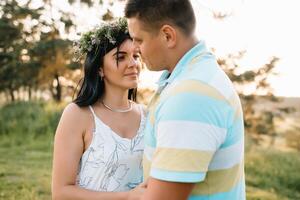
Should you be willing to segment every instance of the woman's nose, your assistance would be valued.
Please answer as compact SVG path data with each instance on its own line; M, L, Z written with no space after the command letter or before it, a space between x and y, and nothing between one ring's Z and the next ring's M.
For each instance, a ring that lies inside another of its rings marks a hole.
M137 58L131 57L130 61L129 62L129 66L127 67L137 67L139 62Z

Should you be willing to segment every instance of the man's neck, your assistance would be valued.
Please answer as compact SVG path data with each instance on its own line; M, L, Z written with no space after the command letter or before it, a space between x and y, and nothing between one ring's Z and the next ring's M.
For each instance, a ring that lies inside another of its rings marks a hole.
M169 60L171 61L168 70L171 74L175 68L177 64L187 52L193 48L199 41L195 36L192 36L188 38L187 37L183 38L179 41L179 43L176 48L178 48L177 49L172 56L174 58Z

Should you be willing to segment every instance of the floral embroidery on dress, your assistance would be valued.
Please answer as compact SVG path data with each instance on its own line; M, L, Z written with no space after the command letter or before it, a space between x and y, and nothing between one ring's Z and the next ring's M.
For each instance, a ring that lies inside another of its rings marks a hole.
M145 114L141 107L141 117L140 126L135 137L131 139L121 138L99 119L95 114L91 106L90 108L92 113L93 113L95 122L95 128L92 141L90 145L83 155L80 162L78 175L77 176L77 185L84 188L99 191L127 191L134 188L143 181L142 171L142 159L144 146L143 142L144 138L143 131L145 124Z

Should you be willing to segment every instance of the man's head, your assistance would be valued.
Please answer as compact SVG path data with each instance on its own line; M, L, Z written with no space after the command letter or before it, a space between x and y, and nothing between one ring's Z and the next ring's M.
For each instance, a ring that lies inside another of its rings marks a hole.
M130 34L138 48L141 50L142 57L150 70L158 71L161 70L166 69L170 70L178 60L182 50L185 49L185 42L191 38L192 38L195 28L196 21L192 6L189 0L128 0L125 9L125 15L128 20L128 25Z

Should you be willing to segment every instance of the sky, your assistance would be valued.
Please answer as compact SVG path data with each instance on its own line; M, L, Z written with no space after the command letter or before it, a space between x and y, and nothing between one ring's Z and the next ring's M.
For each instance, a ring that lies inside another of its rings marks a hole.
M299 61L300 51L298 50L300 46L300 28L296 27L300 25L300 0L209 0L195 0L194 3L198 21L197 34L201 37L205 39L209 46L214 47L217 51L217 55L224 55L242 50L246 50L246 54L240 65L247 69L253 69L266 63L273 56L281 58L276 67L279 76L270 79L271 84L274 89L275 94L281 96L300 96L300 70ZM211 18L210 10L214 9L226 13L232 13L232 16L223 21L216 21Z
M295 96L300 97L300 68L299 63L300 53L299 49L300 45L300 28L296 28L300 23L300 0L191 0L195 10L197 21L196 33L199 39L203 39L209 47L216 49L216 56L222 56L231 53L236 53L240 51L246 50L246 54L239 64L246 70L254 69L268 62L273 55L281 59L276 66L276 71L279 75L270 79L275 95L282 96ZM75 15L78 21L79 27L78 31L86 31L98 24L99 24L101 17L109 6L107 4L102 7L94 7L90 9L79 4L73 8L68 7L64 0L53 0L53 4L62 8L68 11L71 10ZM146 71L141 74L141 86L146 87L148 86L153 87L160 74ZM223 20L215 20L212 16L212 10L224 13L231 13L230 17ZM114 4L113 9L115 16L123 16L123 4ZM73 32L73 37L77 36L77 32Z

